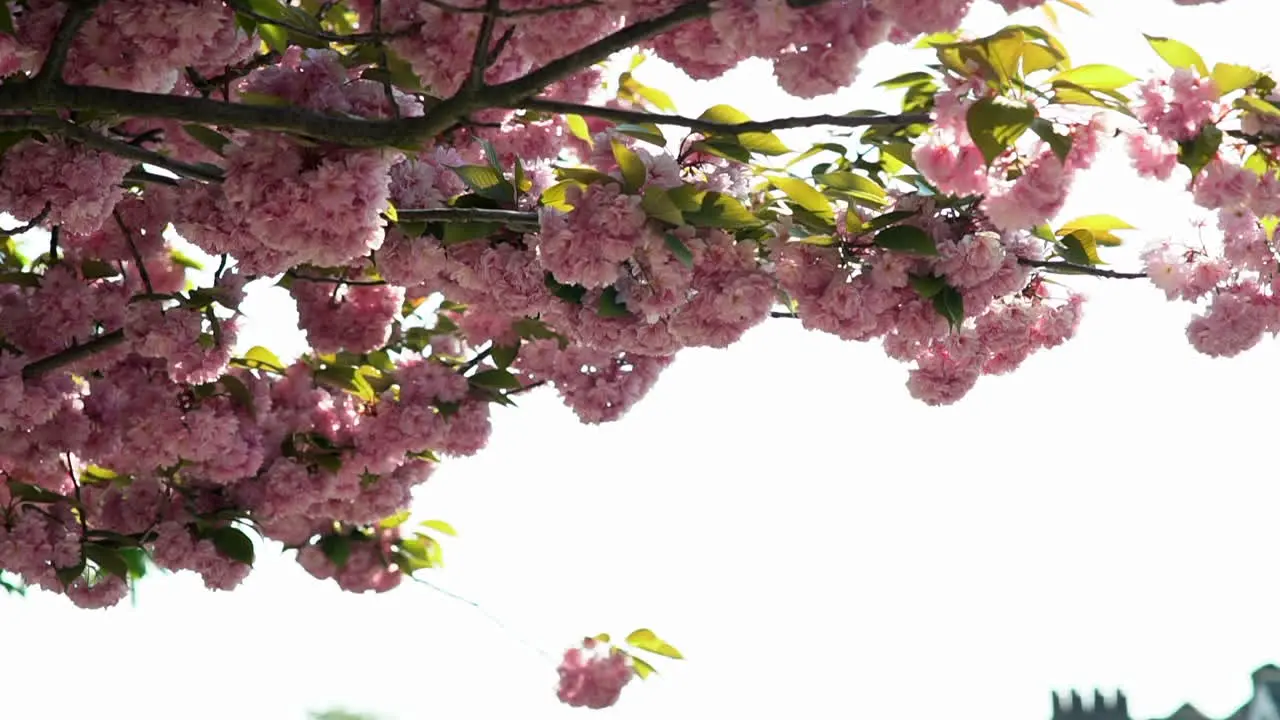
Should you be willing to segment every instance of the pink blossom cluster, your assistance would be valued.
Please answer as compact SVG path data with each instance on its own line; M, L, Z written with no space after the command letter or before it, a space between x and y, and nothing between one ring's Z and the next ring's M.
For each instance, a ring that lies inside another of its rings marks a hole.
M950 404L965 396L981 375L1002 374L1013 370L1038 349L1055 347L1074 335L1080 319L1081 297L1073 295L1063 300L1053 300L1025 260L1040 260L1043 250L1038 241L1022 233L996 232L963 218L948 217L928 198L909 196L898 199L897 209L915 213L907 223L924 231L939 250L937 257L919 256L874 247L868 235L842 236L840 245L827 247L779 238L774 247L778 282L796 304L796 313L806 328L828 332L848 340L881 339L888 356L914 364L907 387L913 396L933 405ZM938 308L940 302L954 314L954 330Z
M982 208L995 228L1008 231L1025 230L1050 220L1062 209L1077 173L1090 167L1098 154L1107 126L1103 114L1096 114L1086 122L1069 125L1070 150L1062 157L1045 142L1039 142L1027 152L1028 159L1016 148L1004 152L989 165L970 134L967 125L967 110L989 93L980 75L964 79L947 76L947 88L935 96L934 124L915 146L912 157L921 173L942 192L962 196L983 195Z
M616 648L593 638L585 638L581 647L570 648L566 651L558 668L560 679L557 696L561 702L574 707L601 709L614 705L619 698L622 690L631 680L635 673L631 665L630 657Z
M79 30L69 50L64 76L68 82L150 92L168 92L175 86L185 67L217 70L251 56L258 41L236 26L234 11L220 0L104 0ZM38 71L69 4L60 0L31 0L14 18L16 42L0 47L0 69Z

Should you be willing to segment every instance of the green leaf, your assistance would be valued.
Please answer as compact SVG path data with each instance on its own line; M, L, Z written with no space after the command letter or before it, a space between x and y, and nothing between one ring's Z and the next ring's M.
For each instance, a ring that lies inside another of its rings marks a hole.
M170 257L173 262L180 266L198 271L204 271L204 264L190 257L176 249L170 249Z
M500 390L516 390L522 387L520 380L506 369L491 369L476 373L468 378L470 383L479 387Z
M589 185L599 183L622 183L617 178L592 168L579 168L557 167L555 172L560 180L572 180L584 185Z
M90 258L81 262L81 271L85 279L97 279L113 277L120 275L119 268L104 261Z
M737 141L744 148L759 155L774 156L784 155L791 152L787 145L775 134L771 132L747 132L736 135Z
M8 480L8 486L11 496L21 501L45 504L60 502L69 499L62 495L37 486L14 480Z
M1042 118L1036 118L1031 125L1031 130L1047 144L1061 163L1065 163L1073 144L1073 140L1071 136L1057 133L1054 129L1052 123Z
M390 529L398 527L402 525L408 520L411 515L411 511L407 509L402 509L396 513L378 522L377 526L382 529Z
M1212 71L1211 77L1223 95L1254 85L1261 78L1261 73L1246 66L1223 63L1216 63Z
M598 642L607 644L611 642L611 636L607 633L601 633L591 637L592 639Z
M498 223L481 221L472 222L450 222L444 224L441 240L442 245L447 247L490 236L502 229L502 225Z
M611 143L613 155L619 167L624 180L624 189L629 193L635 192L643 186L647 178L647 170L643 162L637 154L620 141L614 139Z
M17 272L0 272L0 284L4 284L35 288L40 287L40 275L35 273Z
M1111 65L1101 64L1086 64L1063 71L1052 77L1050 81L1065 81L1080 87L1096 90L1102 89L1113 90L1127 86L1138 81L1137 77L1120 68Z
M905 88L926 83L930 83L934 81L934 75L921 71L913 71L895 77L888 80L877 83L876 87L890 89Z
M829 187L846 191L858 199L869 201L878 206L883 206L887 201L886 191L874 181L862 175L845 171L815 174L814 180Z
M644 190L641 206L649 217L654 218L673 225L679 226L684 224L683 214L675 204L667 190L657 186L648 186Z
M221 377L218 382L222 385L224 389L236 404L252 413L254 408L254 401L253 394L241 379L231 374L226 374Z
M829 200L820 192L804 181L796 178L777 176L769 176L769 181L799 206L825 219L830 219L834 217L834 210Z
M735 136L714 136L707 140L695 142L690 146L692 150L705 153L744 164L749 163L751 159L750 151L741 145Z
M569 114L565 116L566 123L572 135L585 142L590 146L593 144L590 130L585 120L581 115L573 114Z
M702 227L713 227L725 229L739 229L759 226L764 224L756 217L736 198L716 192L707 192L702 197L700 205L696 212L686 212L685 219L689 224ZM671 198L679 204L677 193L671 192Z
M103 571L127 581L130 576L129 566L116 548L108 547L92 543L87 543L82 546L86 558L99 566Z
M933 307L943 318L947 320L952 329L959 327L964 322L964 306L963 297L958 290L948 285L932 297Z
M86 567L83 557L76 565L65 567L57 568L55 572L57 579L65 586L69 585L82 576Z
M631 655L630 657L636 675L642 679L646 679L651 675L658 673L654 666L642 658Z
M420 526L429 528L451 537L457 537L457 532L452 525L442 520L427 520L420 523Z
M274 52L282 54L286 52L289 46L289 35L288 31L277 25L266 23L259 23L256 29L259 35L267 46Z
M700 115L697 119L701 120L723 124L738 124L750 122L751 118L740 110L728 105L720 104L709 108Z
M135 579L141 578L145 576L147 569L147 556L146 551L138 547L121 547L116 550L126 565L129 577Z
M627 635L626 642L631 646L666 657L676 659L683 659L683 655L675 648L658 637L653 631L646 629L638 629Z
M688 246L678 236L673 233L667 233L664 237L664 241L667 248L678 260L688 268L692 268L694 264L694 257L692 252Z
M979 99L969 109L966 116L967 126L971 137L982 152L989 165L1029 129L1036 118L1036 112L1033 106L1023 101L996 96Z
M250 369L263 369L281 373L285 372L285 366L281 360L272 352L268 349L261 346L254 346L247 351L241 360L250 363Z
M1193 68L1198 71L1201 77L1210 77L1210 71L1199 53L1185 43L1165 37L1144 35L1148 42L1158 55L1172 67L1176 69Z
M633 89L635 93L639 95L650 104L662 111L672 113L676 112L676 105L667 93L656 88L636 83Z
M925 231L917 227L909 225L898 225L881 230L875 237L874 243L878 246L889 250L925 256L935 256L939 254L934 239Z
M11 36L15 35L15 28L9 7L7 2L0 2L0 32Z
M345 567L351 552L351 539L347 535L329 534L321 537L317 543L318 547L327 559L340 569Z
M1273 118L1280 118L1280 108L1267 101L1252 95L1246 95L1237 99L1234 104L1235 107L1249 110L1262 115L1269 116Z
M615 125L614 131L657 146L662 148L666 148L666 140L659 127L652 123L628 124Z
M518 341L513 344L507 345L500 345L496 344L491 348L490 357L500 369L509 367L516 358L520 348L520 344Z
M452 170L474 191L482 192L498 186L507 181L496 170L486 165L462 165Z
M375 402L379 394L373 389L366 377L355 367L335 365L328 365L313 372L313 376L317 381L353 394L366 402Z
M559 298L574 304L582 304L585 295L587 291L585 287L579 285L569 284L562 284L555 280L554 276L549 272L544 275L545 283L552 294Z
M911 275L909 278L910 285L922 299L929 299L935 296L944 290L948 286L944 278L933 275Z
M252 565L255 558L254 546L250 538L237 528L230 526L224 526L213 530L209 535L216 550L226 558L248 565Z
M862 232L872 232L889 227L903 220L907 219L916 215L916 211L891 211L893 212L884 213L868 221L861 229Z
M1096 241L1092 232L1084 229L1072 231L1060 240L1060 254L1069 262L1079 265L1098 265L1103 263L1098 253Z
M185 133L209 150L220 156L225 156L225 147L231 143L231 139L206 126L194 124L186 124L182 126Z
M1194 178L1216 155L1223 139L1223 132L1214 125L1206 125L1196 138L1190 141L1179 143L1179 162L1188 167Z
M597 307L597 312L601 317L610 318L618 318L631 316L631 312L619 298L616 288L610 286L603 289Z
M566 212L571 211L574 206L567 202L567 192L570 187L576 186L580 188L584 185L576 180L567 180L557 183L545 189L540 196L539 201L543 206L549 207Z
M1135 227L1123 220L1113 215L1105 214L1097 214L1077 218L1065 223L1057 230L1057 234L1063 234L1076 229L1084 229L1092 231L1103 230L1103 231L1136 229Z

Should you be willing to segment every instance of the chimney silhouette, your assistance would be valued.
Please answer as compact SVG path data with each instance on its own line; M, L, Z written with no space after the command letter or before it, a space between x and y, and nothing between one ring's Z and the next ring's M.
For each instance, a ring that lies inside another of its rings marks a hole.
M1074 689L1066 698L1056 692L1052 692L1053 708L1052 720L1133 720L1128 716L1127 699L1123 692L1116 692L1115 697L1108 698L1099 690L1094 691L1091 704L1086 705L1084 698Z

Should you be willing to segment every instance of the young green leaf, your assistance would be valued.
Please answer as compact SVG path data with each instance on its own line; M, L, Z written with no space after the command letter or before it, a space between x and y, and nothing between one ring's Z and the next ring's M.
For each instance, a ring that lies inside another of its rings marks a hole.
M917 227L909 225L898 225L881 230L875 237L874 242L877 246L890 250L906 253L928 256L935 256L939 254L935 242L931 235Z
M1254 85L1261 78L1261 73L1246 66L1223 63L1216 63L1212 71L1211 76L1220 91L1223 95Z
M593 145L591 134L588 126L585 120L582 116L575 114L567 114L565 119L571 134L589 145Z
M506 369L489 369L477 373L469 377L470 383L479 387L500 390L516 390L522 387L520 380Z
M321 537L317 544L323 555L339 569L344 568L350 555L352 547L350 537L344 534L329 534Z
M232 142L229 138L214 130L203 125L187 124L182 126L185 133L203 146L220 156L224 156L226 146Z
M654 218L673 225L679 226L684 224L683 214L675 204L667 190L658 186L648 186L644 190L641 206L649 217Z
M1205 62L1198 52L1184 43L1167 37L1144 35L1149 44L1161 58L1172 67L1176 69L1193 68L1203 77L1210 77L1210 72Z
M422 522L420 525L437 531L451 537L456 537L458 532L448 523L442 520L428 520Z
M932 275L911 275L909 278L910 285L922 299L929 299L935 296L944 290L947 286L945 278Z
M1098 265L1103 263L1098 253L1096 241L1092 232L1082 229L1071 232L1060 240L1060 253L1068 262L1079 265Z
M639 155L618 140L614 140L611 144L613 155L623 176L625 190L630 193L635 192L643 186L647 178L647 169Z
M638 629L627 635L626 642L631 646L673 659L683 659L683 655L675 648L660 638L652 631L648 629Z
M1113 90L1122 88L1138 81L1137 77L1120 68L1111 65L1099 64L1086 64L1063 71L1052 77L1050 81L1065 81L1077 86L1093 90Z
M210 536L216 550L226 558L248 565L252 565L254 561L254 548L251 539L237 528L230 526L225 526L213 530Z
M769 181L799 206L825 219L829 220L834 217L834 209L828 199L820 192L804 181L797 178L778 176L770 176Z
M934 308L943 318L947 320L952 329L958 328L963 323L965 315L963 297L958 290L948 285L932 297Z
M971 106L966 115L967 126L971 137L980 150L989 165L1029 129L1036 118L1036 110L1027 102L998 96L981 98Z
M643 123L639 124L619 124L613 129L618 133L626 135L660 147L665 148L667 142L659 127L651 123Z
M601 317L612 318L629 317L631 312L621 300L616 289L611 286L605 288L601 294L597 308L597 312Z
M127 581L130 576L129 566L116 548L108 547L94 543L84 543L83 548L85 557L96 564L104 571L121 579Z
M641 658L633 655L629 655L634 671L642 680L646 679L651 675L658 674L653 665Z
M692 252L688 246L676 235L670 232L665 234L664 239L667 249L683 264L688 268L692 268L694 264L694 257Z

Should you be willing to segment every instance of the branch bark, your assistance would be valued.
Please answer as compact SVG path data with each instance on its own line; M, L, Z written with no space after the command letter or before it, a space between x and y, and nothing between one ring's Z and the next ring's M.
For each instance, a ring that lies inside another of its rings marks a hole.
M492 222L501 224L514 230L525 232L536 232L541 228L537 213L533 211L525 211L478 208L441 208L439 209L397 209L397 216L401 221L410 222Z
M31 81L39 94L61 84L63 80L63 71L72 45L81 27L92 15L101 0L77 0L69 3L39 71Z
M23 367L22 376L24 380L36 380L44 375L88 357L116 346L124 342L125 335L123 330L117 330L97 337L84 343L75 345L60 352L32 362Z
M931 121L928 114L910 114L866 116L831 115L827 114L782 118L764 121L753 121L735 124L716 122L682 116L585 105L540 98L534 98L511 104L513 109L523 109L562 114L576 114L620 122L681 126L698 132L728 134L754 132L770 132L776 130L824 125L844 127L861 127L883 125L903 125Z
M1147 273L1137 272L1138 273L1116 271L1092 266L1080 265L1063 261L1041 261L1022 259L1019 264L1067 274L1078 274L1113 279L1143 279L1148 277Z

